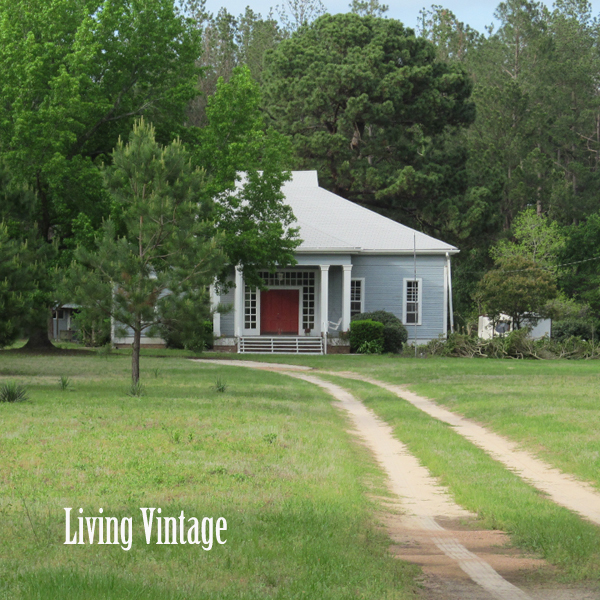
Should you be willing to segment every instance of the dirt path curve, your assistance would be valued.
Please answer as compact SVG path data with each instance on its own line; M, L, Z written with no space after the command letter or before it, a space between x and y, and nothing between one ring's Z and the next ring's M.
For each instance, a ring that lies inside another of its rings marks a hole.
M401 500L402 509L409 518L404 518L404 524L413 530L415 538L420 539L421 544L433 543L441 552L451 559L477 584L497 600L530 600L530 596L501 576L490 564L468 549L449 531L440 525L436 519L451 519L475 517L457 505L399 440L394 437L392 429L378 418L360 402L344 389L313 375L288 371L289 376L305 380L324 389L336 399L339 406L349 414L358 434L374 454L388 476L391 489Z
M249 367L278 372L315 384L325 390L335 398L336 404L350 416L357 434L372 452L387 474L391 489L399 498L403 516L390 519L387 526L393 539L401 544L396 554L402 558L420 564L437 582L438 591L431 590L438 598L462 600L532 600L531 596L504 578L490 563L496 561L508 572L513 573L543 565L543 561L522 558L499 553L496 547L506 541L499 532L453 531L442 526L440 522L455 523L462 519L471 519L475 516L454 503L448 494L394 435L392 429L343 388L306 372L311 368L260 363L248 361L200 360L196 362ZM474 543L481 552L477 554L468 548L469 542Z
M452 426L455 431L489 454L536 488L547 493L554 502L576 512L593 523L600 525L600 493L589 484L578 480L572 476L565 474L524 450L519 449L518 445L500 435L494 433L470 420L441 407L433 401L413 393L403 386L393 385L350 372L341 372L334 375L348 378L355 379L376 385L395 394L431 416Z
M322 372L326 374L359 380L378 386L391 392L433 417L452 426L454 430L503 464L533 486L549 495L554 502L576 512L593 523L600 525L600 493L591 485L566 474L519 448L517 444L500 435L496 434L466 418L456 414L440 406L433 401L413 393L403 386L390 384L352 372ZM248 366L272 370L311 371L310 367L244 361ZM219 361L239 366L242 361Z

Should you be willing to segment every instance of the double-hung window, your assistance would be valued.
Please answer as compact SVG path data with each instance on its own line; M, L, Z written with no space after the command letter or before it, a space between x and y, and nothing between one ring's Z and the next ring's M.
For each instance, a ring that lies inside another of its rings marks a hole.
M350 315L351 317L357 314L364 312L364 277L359 279L351 279L350 298Z
M403 315L403 320L405 325L421 325L422 288L422 279L404 279L404 292Z

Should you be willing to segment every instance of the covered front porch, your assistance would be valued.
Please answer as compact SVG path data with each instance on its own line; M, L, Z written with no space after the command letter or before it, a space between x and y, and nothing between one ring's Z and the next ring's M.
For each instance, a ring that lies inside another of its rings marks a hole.
M235 286L228 298L222 298L212 289L212 303L215 308L222 302L233 301L233 311L226 316L215 312L213 319L214 336L219 342L216 346L243 353L322 354L331 351L350 351L347 342L339 334L349 330L351 314L353 285L352 281L352 265L348 257L345 262L309 264L279 270L274 273L265 272L261 273L267 289L261 290L247 286L244 281L241 269L235 269ZM355 301L355 312L361 312ZM354 296L358 292L354 283Z

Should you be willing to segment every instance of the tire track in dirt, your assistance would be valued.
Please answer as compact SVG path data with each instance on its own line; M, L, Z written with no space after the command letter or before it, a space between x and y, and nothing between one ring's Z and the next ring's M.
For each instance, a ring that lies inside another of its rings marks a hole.
M448 424L459 434L484 451L535 488L548 494L554 502L575 512L596 525L600 525L600 493L591 485L566 474L519 448L517 444L501 436L470 420L440 406L431 400L413 393L403 386L388 384L384 382L350 372L327 373L331 375L358 380L375 385L393 393L434 418Z
M336 404L349 414L357 433L374 455L387 474L392 491L401 499L403 511L409 515L409 519L405 519L406 525L418 531L422 543L430 542L454 562L474 582L489 593L491 597L500 600L532 600L529 595L502 577L490 564L468 549L449 531L440 525L435 519L474 518L472 514L456 505L430 474L394 435L392 429L343 388L313 375L295 372L286 372L290 376L315 384L325 390L337 400Z

